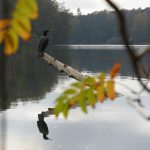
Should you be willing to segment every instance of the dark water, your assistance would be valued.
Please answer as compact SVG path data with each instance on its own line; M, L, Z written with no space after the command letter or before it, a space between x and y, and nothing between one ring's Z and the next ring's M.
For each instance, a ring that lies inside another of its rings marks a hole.
M100 150L98 149L107 150L111 149L114 150L142 150L140 149L149 150L150 144L150 123L142 119L126 102L125 96L118 98L113 102L107 101L103 104L98 104L95 110L89 108L88 115L83 114L79 108L71 110L68 120L63 119L61 115L59 119L55 119L53 115L44 119L49 129L49 133L48 137L53 139L48 141L43 140L42 136L37 127L38 114L54 105L54 101L56 98L69 83L73 81L65 76L64 74L58 74L56 70L51 66L48 65L37 57L35 53L30 54L22 54L22 57L14 56L18 59L10 58L8 66L8 71L11 74L8 78L8 87L12 90L9 90L9 100L8 109L0 113L1 123L4 115L5 115L6 127L6 132L0 130L0 136L6 143L6 150L34 150L32 149L41 150L47 150L51 149L56 150L60 149L65 150L88 150L86 149L95 150ZM80 71L87 72L94 74L103 71L109 72L114 63L119 62L122 64L122 69L117 80L135 89L140 90L140 87L136 80L131 80L135 75L132 69L130 61L126 52L122 47L103 47L73 46L71 48L58 46L47 51L53 56L67 64L74 67ZM131 92L119 86L118 85L118 90L126 95L131 95ZM150 99L149 94L144 93L142 98L145 103ZM149 67L149 60L146 56L144 63ZM4 145L1 141L0 146ZM125 80L123 76L129 76L125 78ZM2 124L0 124L1 129Z

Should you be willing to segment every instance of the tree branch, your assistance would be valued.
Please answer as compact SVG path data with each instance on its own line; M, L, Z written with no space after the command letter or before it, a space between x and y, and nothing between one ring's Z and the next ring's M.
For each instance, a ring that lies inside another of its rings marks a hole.
M132 106L133 109L142 117L147 120L150 120L150 114L147 114L147 113L144 108L141 104L141 101L139 99L135 99L133 100L129 98L127 98L127 101L130 106Z
M137 56L135 52L136 52L135 47L134 49L133 45L131 46L129 41L127 31L126 22L124 14L120 11L119 7L113 2L111 1L113 0L106 0L109 5L115 10L118 18L120 29L120 33L123 41L126 47L126 49L131 59L133 68L137 76L139 82L142 86L143 88L149 92L150 92L150 88L145 85L141 78L140 71L139 72L139 67L140 57ZM146 51L148 51L147 49Z

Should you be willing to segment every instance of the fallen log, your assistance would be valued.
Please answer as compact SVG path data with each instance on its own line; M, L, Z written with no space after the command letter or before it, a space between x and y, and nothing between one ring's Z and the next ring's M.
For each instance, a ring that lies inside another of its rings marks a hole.
M80 81L85 80L83 79L87 78L87 76L82 74L82 73L79 72L75 69L63 63L51 56L46 53L44 53L43 57L41 57L42 59L46 61L49 65L53 65L59 72L65 72L68 76L77 80Z

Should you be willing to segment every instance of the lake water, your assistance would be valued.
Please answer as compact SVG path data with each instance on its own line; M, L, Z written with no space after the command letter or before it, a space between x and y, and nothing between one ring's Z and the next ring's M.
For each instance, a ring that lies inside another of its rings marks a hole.
M0 112L0 117L1 121L0 128L1 130L3 125L6 125L0 132L0 148L5 145L5 150L50 150L48 149L57 150L61 149L64 150L100 150L98 149L107 150L142 150L140 149L149 150L150 144L150 123L139 116L126 102L126 96L132 96L132 92L117 84L116 90L121 93L125 94L114 101L106 101L102 104L97 104L96 109L88 108L88 114L83 114L79 108L73 109L70 112L68 119L66 120L61 116L57 119L52 115L44 119L49 129L49 133L48 137L53 140L44 140L41 133L39 131L37 126L38 114L46 110L50 107L54 106L54 101L59 94L66 88L68 87L69 83L76 80L70 79L63 74L58 74L56 70L51 66L50 67L45 63L33 55L30 60L32 65L29 68L25 61L22 65L26 67L24 72L15 77L15 78L11 84L12 92L9 93L11 98L10 99L7 110ZM76 48L72 47L71 48L58 46L48 52L49 53L67 64L72 66L86 74L94 75L103 70L108 72L114 63L118 62L122 63L122 69L119 76L115 80L127 85L136 91L140 91L141 87L136 80L134 72L131 66L130 60L127 55L126 51L121 48L116 47L112 48L99 46L100 50L94 47L82 46ZM149 101L150 97L149 93L144 92L142 95L142 102L148 107L145 109L149 110L150 106L150 102ZM145 65L149 67L150 58L145 57ZM116 49L121 49L123 50L116 51ZM15 68L13 71L15 75Z

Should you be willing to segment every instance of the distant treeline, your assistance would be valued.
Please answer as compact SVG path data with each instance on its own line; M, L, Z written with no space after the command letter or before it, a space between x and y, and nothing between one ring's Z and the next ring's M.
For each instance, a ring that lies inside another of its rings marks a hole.
M105 11L96 12L86 15L81 15L81 13L78 9L78 16L74 16L74 21L71 36L70 34L70 39L69 43L72 44L122 44L122 43L118 29L118 21L116 18L116 14L114 11L110 11L104 10ZM130 40L135 44L150 44L150 8L143 9L145 10L140 9L126 10L122 10L126 17L127 22L127 26Z

